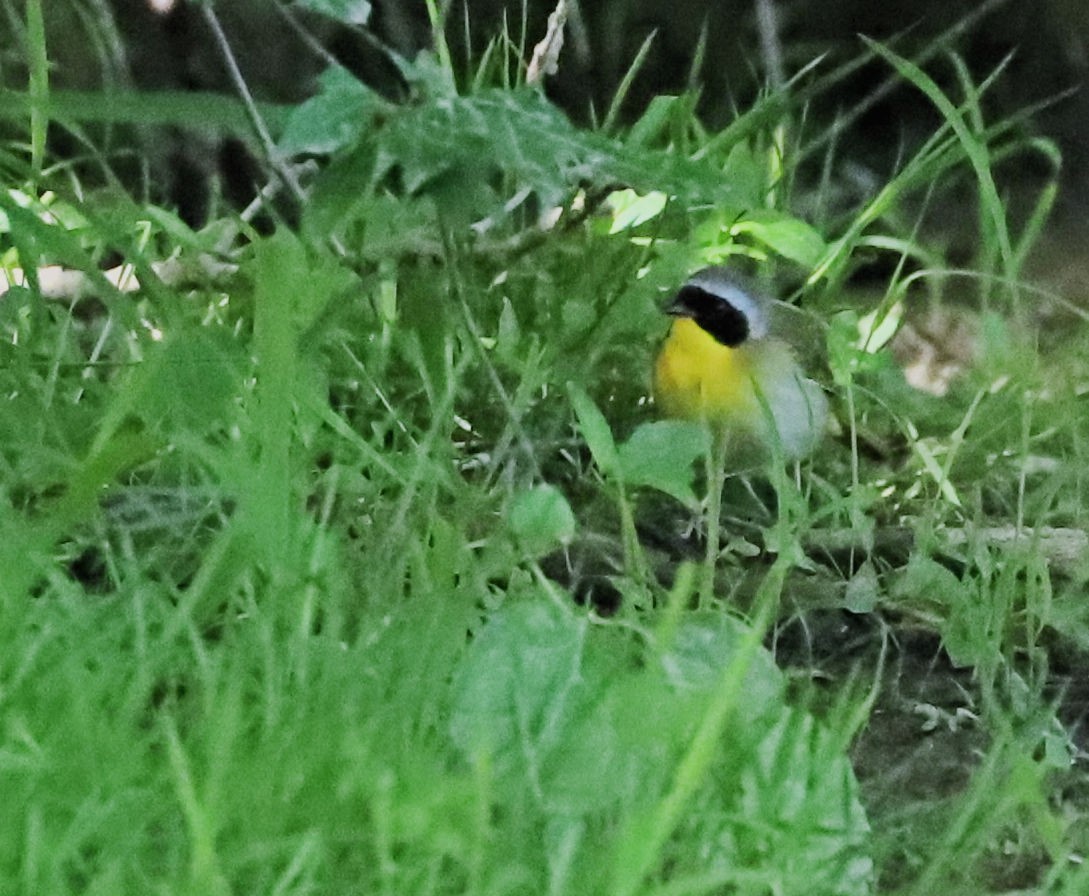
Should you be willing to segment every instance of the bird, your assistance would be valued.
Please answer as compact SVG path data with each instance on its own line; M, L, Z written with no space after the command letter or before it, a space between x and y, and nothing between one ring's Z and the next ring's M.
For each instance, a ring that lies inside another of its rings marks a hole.
M799 459L812 452L824 431L829 407L820 385L805 376L790 345L772 332L772 301L737 274L719 265L693 273L663 310L674 319L656 359L653 377L654 403L666 417L702 421L738 455L755 453L790 460Z

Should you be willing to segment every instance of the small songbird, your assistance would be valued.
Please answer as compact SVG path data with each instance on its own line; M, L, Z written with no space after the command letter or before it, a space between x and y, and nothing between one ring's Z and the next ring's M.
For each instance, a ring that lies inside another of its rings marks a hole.
M654 375L654 397L665 416L706 421L715 431L734 444L772 456L777 452L787 459L797 459L812 451L824 430L829 406L818 384L804 376L789 345L770 333L772 302L723 267L710 267L696 273L684 284L664 311L675 319L658 355Z

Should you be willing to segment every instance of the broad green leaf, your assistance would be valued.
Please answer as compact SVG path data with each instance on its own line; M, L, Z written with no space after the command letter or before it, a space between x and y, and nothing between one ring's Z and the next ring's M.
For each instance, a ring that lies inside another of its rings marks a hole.
M668 648L659 659L669 683L679 691L710 690L720 683L723 668L730 660L748 631L748 626L735 617L723 612L695 611L686 615L673 635ZM752 719L780 706L786 680L769 652L758 650L746 673L746 715Z
M128 389L136 406L126 410L165 432L179 431L206 433L232 422L231 401L240 394L249 365L243 346L209 327L175 336L169 334L164 342L150 347L144 362L134 370Z
M494 804L517 808L522 824L553 831L544 847L551 858L562 851L565 864L605 874L612 865L607 849L646 848L647 838L593 837L591 830L614 831L645 816L645 810L671 791L678 765L703 717L713 706L724 674L752 634L743 621L720 613L696 613L683 619L659 654L649 642L633 640L625 628L595 625L543 597L501 606L474 637L452 680L451 740L474 765L488 769ZM842 741L807 714L784 705L785 680L768 651L758 646L744 672L744 702L714 743L711 770L694 790L664 859L675 877L720 875L725 884L760 876L777 892L861 896L869 892L874 868L866 850L869 829Z
M588 622L544 599L507 605L495 613L474 640L453 681L453 705L449 732L455 744L468 755L485 759L495 775L505 799L521 802L520 792L532 789L551 811L578 813L601 810L616 800L622 790L630 787L631 776L623 770L629 762L640 762L638 754L625 757L616 725L623 709L616 702L620 692L608 686L602 661L608 654Z
M645 195L641 195L629 189L612 192L609 197L608 205L612 211L613 218L609 233L614 234L636 227L658 216L665 208L668 198L664 193L653 191Z
M570 506L563 494L553 486L546 484L517 493L513 498L508 511L508 526L520 546L531 555L540 556L562 545L568 544L575 537L576 521Z
M548 601L527 601L513 604L495 613L476 637L452 684L454 702L449 729L454 743L470 756L486 756L497 776L524 773L525 762L538 769L555 749L562 748L572 719L586 711L595 696L582 671L584 643L589 626L587 620L579 619Z
M710 436L708 428L692 421L662 420L640 425L619 449L619 460L625 483L630 486L648 486L660 490L691 507L698 503L694 490L694 462L705 456L710 446Z
M817 230L797 217L771 209L753 209L731 226L731 235L747 234L778 254L806 268L814 268L828 248Z

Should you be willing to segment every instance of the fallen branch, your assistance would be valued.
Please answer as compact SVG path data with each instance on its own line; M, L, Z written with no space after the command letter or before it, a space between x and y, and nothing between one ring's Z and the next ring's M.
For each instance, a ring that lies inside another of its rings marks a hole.
M1058 527L1020 528L1011 525L993 527L940 529L930 535L941 548L952 550L978 543L990 548L1005 549L1031 549L1039 552L1056 572L1074 576L1078 571L1089 571L1089 533L1081 529ZM907 526L879 528L872 533L853 529L811 530L803 540L807 553L844 553L851 551L908 556L920 542L920 534Z
M219 260L209 254L202 254L193 259L172 258L152 263L151 268L165 286L175 287L194 282L213 282L237 272L237 265ZM53 300L76 300L98 292L100 282L83 271L55 265L49 265L36 269L36 275L41 297ZM133 265L125 264L103 271L101 275L119 291L125 293L137 292L140 288ZM0 297L13 287L24 287L30 284L25 271L15 267L11 272L0 269Z

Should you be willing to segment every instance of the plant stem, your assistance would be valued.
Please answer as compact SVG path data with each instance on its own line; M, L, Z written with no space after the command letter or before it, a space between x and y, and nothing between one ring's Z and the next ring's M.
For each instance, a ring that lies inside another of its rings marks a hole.
M707 464L706 476L708 492L706 507L706 549L702 582L698 598L698 607L705 608L711 605L715 595L715 575L721 544L720 533L722 509L722 494L726 477L726 464L729 453L730 439L727 430L723 427L712 426L708 450L705 456Z

